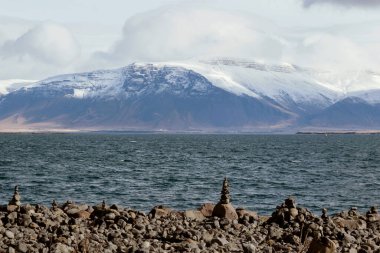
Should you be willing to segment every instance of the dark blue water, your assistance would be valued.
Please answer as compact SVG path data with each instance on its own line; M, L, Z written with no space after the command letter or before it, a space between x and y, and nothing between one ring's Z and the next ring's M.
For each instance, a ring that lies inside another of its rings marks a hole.
M256 210L263 214L268 214L289 195L295 196L299 204L319 213L320 207L327 207L333 212L356 206L365 211L370 205L380 205L380 135L333 135L329 136L295 135L191 135L81 134L0 134L0 203L6 203L11 196L14 185L19 184L23 202L48 204L54 199L60 202L68 200L97 204L105 199L108 204L115 203L146 211L155 205L164 204L177 209L197 208L203 202L217 202L223 178L227 176L230 180L233 205Z

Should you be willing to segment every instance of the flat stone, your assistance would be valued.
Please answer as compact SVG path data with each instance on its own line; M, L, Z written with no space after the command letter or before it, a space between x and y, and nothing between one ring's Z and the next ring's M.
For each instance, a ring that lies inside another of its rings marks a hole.
M108 220L114 220L116 217L115 213L111 212L109 214L108 212L105 216L105 219Z
M82 211L84 211L88 210L89 206L86 204L81 204L83 205L79 205L77 208Z
M18 210L19 206L15 205L7 205L7 210L9 213L14 212Z
M202 213L201 211L195 210L186 210L184 214L185 218L187 218L193 220L201 221L205 219L205 217Z
M73 215L71 216L74 218L87 219L89 218L91 214L89 212L82 210L80 210L80 211L76 213Z
M79 212L81 210L78 208L73 208L69 209L65 212L69 215L70 215L70 216L75 214Z
M221 237L217 237L217 238L212 239L211 244L214 244L215 243L221 246L224 246L228 244L229 243L225 238Z
M338 227L343 228L350 230L361 230L366 229L367 225L365 221L361 219L345 219L338 217L336 218L334 218L333 221Z

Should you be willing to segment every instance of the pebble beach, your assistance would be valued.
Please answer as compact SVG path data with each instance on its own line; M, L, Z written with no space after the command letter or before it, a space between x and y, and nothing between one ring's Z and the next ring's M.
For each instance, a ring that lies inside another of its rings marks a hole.
M118 252L193 252L197 253L208 252L283 252L312 253L345 252L353 253L380 252L380 216L375 206L365 213L361 213L355 208L331 215L321 206L321 214L316 214L297 204L295 198L289 197L276 207L270 216L259 216L255 211L236 208L231 203L228 180L224 179L220 199L213 203L206 203L192 210L180 211L164 206L156 206L146 213L102 201L99 205L91 206L70 201L63 203L52 202L51 206L25 204L21 202L21 193L17 186L7 205L0 206L0 252L9 253L21 252L62 253L80 252L87 253L105 252L109 253Z

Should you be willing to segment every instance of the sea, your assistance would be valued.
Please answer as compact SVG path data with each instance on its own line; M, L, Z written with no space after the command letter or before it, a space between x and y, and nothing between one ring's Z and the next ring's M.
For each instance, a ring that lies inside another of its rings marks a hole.
M299 206L304 206L318 215L323 207L334 213L354 207L364 212L372 206L380 206L380 135L277 135L211 134L158 134L136 133L75 133L73 134L0 134L0 204L6 204L12 196L14 186L18 184L22 203L41 204L49 205L54 200L60 203L70 200L75 202L96 205L105 200L108 205L116 204L148 212L155 205L163 205L179 210L196 209L204 203L215 203L219 200L223 179L227 177L230 184L230 193L233 206L249 209L268 216L289 196L295 197Z

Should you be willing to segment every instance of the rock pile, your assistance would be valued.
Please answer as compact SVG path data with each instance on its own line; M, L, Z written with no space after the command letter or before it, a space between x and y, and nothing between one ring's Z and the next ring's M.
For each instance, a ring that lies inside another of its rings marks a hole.
M130 252L142 253L147 252L242 252L246 253L261 252L333 253L338 252L360 253L365 252L380 253L380 222L376 207L372 208L367 214L361 215L356 208L333 215L327 215L327 210L323 210L321 217L315 215L305 208L298 207L294 198L289 198L275 210L270 217L259 216L254 212L239 208L233 209L230 200L227 178L224 180L221 199L217 205L205 204L197 210L177 211L164 206L156 206L148 214L116 205L108 205L104 202L96 206L89 206L85 204L77 204L70 201L60 204L54 201L50 207L20 203L20 195L17 187L11 201L5 206L0 206L0 252L11 253L19 252L60 253L92 253L103 252L107 253ZM228 206L230 212L218 213L215 209Z

